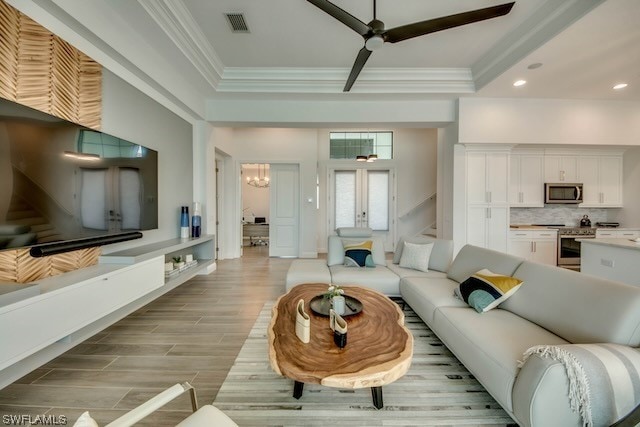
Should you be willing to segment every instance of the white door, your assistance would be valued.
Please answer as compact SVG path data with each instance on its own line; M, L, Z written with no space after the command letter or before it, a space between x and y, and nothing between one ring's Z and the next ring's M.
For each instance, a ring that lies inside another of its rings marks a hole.
M340 227L371 227L375 236L382 236L385 240L385 251L392 251L394 238L392 217L394 196L392 196L393 182L393 175L389 169L358 169L340 170L336 169L329 172L330 204L329 225L328 234L334 234L336 229Z
M514 239L512 238L509 242L509 248L508 253L512 255L526 259L530 259L532 255L532 247L533 245L531 240Z
M606 206L622 206L622 170L623 164L622 157L601 157L599 165L599 180L602 204Z
M557 244L556 240L540 240L534 240L534 250L533 261L544 264L556 266L557 262Z
M115 187L118 192L118 218L121 230L138 230L141 228L142 194L142 184L139 170L134 168L118 168L117 179L118 181Z
M109 230L110 226L109 221L108 207L109 203L108 188L108 169L91 169L81 168L80 199L80 216L82 227L90 229L103 230Z
M494 204L508 204L508 182L507 175L509 160L509 153L493 153L491 152L486 154L486 164L485 162L486 174L487 202ZM475 177L475 179L479 179L479 177Z
M270 164L270 199L269 256L276 257L297 257L299 250L298 246L299 238L299 168L297 164Z
M487 230L488 210L489 208L485 206L469 206L467 212L467 239L466 243L476 246L483 247L487 247Z
M520 201L522 206L531 207L544 207L543 158L541 155L522 155L520 158L520 192L522 193Z
M117 167L98 169L81 168L80 201L80 215L82 226L89 229L106 230L113 232L124 230L140 230L141 224L143 189L139 170L135 168Z
M583 184L583 205L596 206L601 204L600 191L598 179L599 163L598 157L594 156L581 156L579 160L579 172L580 170L579 182Z
M488 192L486 176L487 172L487 157L485 153L481 152L468 152L466 157L467 173L467 204L481 204L489 202L488 197Z
M507 252L507 239L509 226L508 223L508 207L489 207L487 210L488 217L487 218L487 238L485 247L491 249L502 252Z

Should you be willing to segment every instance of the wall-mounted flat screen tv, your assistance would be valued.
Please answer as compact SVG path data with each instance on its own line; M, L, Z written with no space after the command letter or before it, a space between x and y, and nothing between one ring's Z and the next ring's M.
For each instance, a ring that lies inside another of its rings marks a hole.
M83 127L10 101L0 98L0 250L93 237L116 235L125 232L155 229L158 225L158 189L157 152L133 142Z

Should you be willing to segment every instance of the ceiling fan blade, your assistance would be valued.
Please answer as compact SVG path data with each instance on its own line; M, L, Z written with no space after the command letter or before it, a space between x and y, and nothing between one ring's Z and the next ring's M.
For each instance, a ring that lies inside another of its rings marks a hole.
M355 31L364 37L371 30L369 26L349 13L327 0L306 0L308 1Z
M438 18L427 20L393 28L383 33L383 36L386 42L394 43L416 37L456 27L489 19L505 15L510 12L515 2L504 4Z
M346 83L343 92L348 92L351 88L364 66L372 52L364 47L359 51Z

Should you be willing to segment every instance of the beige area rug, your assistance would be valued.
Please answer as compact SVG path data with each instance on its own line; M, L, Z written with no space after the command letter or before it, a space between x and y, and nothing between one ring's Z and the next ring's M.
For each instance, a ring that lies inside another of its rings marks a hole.
M373 407L370 389L351 390L331 388L313 384L305 384L303 396L298 400L292 397L293 381L275 374L269 364L266 331L270 319L272 303L266 303L218 394L214 404L242 426L444 426L453 425L480 426L513 424L512 420L495 401L409 307L405 308L406 323L414 336L414 353L411 368L407 374L392 384L383 387L384 408L377 410Z

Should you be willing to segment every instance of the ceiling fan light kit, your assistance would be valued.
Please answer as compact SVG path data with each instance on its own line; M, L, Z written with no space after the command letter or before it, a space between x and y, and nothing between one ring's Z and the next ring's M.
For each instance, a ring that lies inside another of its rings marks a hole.
M365 46L368 50L373 52L374 51L379 49L383 46L384 42L384 40L382 36L378 35L374 35L365 42Z
M385 30L384 23L376 18L376 0L373 0L373 20L366 24L356 17L327 0L306 0L341 22L362 36L365 42L364 46L358 53L343 91L349 92L372 52L382 47L385 42L394 43L432 33L494 18L508 14L516 2L508 3L418 22Z

